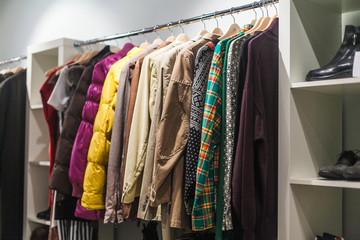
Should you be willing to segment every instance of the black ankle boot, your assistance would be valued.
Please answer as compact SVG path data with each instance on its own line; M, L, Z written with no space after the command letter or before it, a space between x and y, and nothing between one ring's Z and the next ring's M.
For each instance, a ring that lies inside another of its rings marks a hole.
M360 50L360 26L347 25L345 28L344 38L342 43L338 51L333 59L329 63L322 67L314 70L309 71L306 77L306 81L311 81L332 79L341 78L352 77L353 64L355 52Z

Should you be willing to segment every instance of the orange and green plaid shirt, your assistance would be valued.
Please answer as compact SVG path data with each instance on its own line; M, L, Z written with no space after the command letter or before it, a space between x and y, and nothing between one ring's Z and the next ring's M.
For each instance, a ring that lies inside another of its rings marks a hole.
M202 125L200 152L197 168L196 182L195 197L192 214L192 229L195 231L199 231L215 227L216 203L216 185L218 180L219 146L221 134L222 97L222 74L223 60L225 53L226 43L232 38L244 34L244 32L250 29L250 25L245 25L240 31L240 32L228 38L221 40L217 45L215 49L209 74Z

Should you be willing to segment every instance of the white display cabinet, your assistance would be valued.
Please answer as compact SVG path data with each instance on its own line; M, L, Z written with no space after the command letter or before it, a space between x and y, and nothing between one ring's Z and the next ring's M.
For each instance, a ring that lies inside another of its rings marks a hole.
M318 177L319 167L326 165L334 165L337 160L337 155L344 150L353 149L360 149L360 140L359 136L360 128L360 78L352 78L306 82L305 78L308 71L323 66L330 61L337 51L342 41L344 29L346 24L360 25L360 1L356 0L280 0L279 74L280 78L279 99L279 205L278 240L288 240L313 239L316 234L320 235L324 232L329 232L350 239L359 239L360 229L355 225L358 221L359 207L354 203L353 199L360 201L360 182L327 180Z
M49 180L49 135L48 126L45 120L40 93L40 88L47 78L45 75L46 71L55 67L60 66L70 61L76 54L83 50L74 48L74 40L65 38L55 40L34 45L28 47L27 60L28 58L27 73L27 95L28 93L26 128L26 143L25 166L24 203L24 212L23 239L28 240L33 230L37 227L43 225L49 225L51 222L36 218L37 213L47 209L48 208ZM113 224L103 224L103 221L99 221L99 239L114 239L114 228ZM95 47L101 48L106 45L99 44Z
M41 220L36 217L37 213L47 209L48 205L49 184L48 175L50 165L48 148L49 146L49 138L48 127L43 112L41 98L39 90L46 79L45 72L50 69L70 61L77 52L73 45L74 40L64 38L28 47L27 84L28 103L26 125L26 152L25 167L24 222L23 239L29 239L31 233L37 226L44 225L49 225L50 221Z

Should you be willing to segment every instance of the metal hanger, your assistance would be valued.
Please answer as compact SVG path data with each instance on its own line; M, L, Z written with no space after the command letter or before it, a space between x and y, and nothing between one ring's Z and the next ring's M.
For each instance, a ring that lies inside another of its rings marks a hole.
M228 28L228 29L225 34L224 34L218 39L222 40L226 38L230 37L240 32L241 29L239 25L235 23L235 18L232 14L232 8L230 11L231 16L233 17L234 23L231 24Z
M256 19L252 20L251 25L255 25L255 24L257 20L257 13L254 8L255 2L253 2L252 5L252 10L253 10L255 14L255 18Z
M216 21L217 25L212 31L211 33L216 34L220 36L224 35L223 34L222 30L219 28L219 26L218 21L216 17L217 12L218 11L214 12L213 16Z
M131 37L129 36L126 37L131 41L129 42L133 43L133 41ZM128 34L132 33L130 32L129 30Z
M159 25L154 26L153 31L154 29L154 31L157 36L157 37L153 42L152 44L158 44L159 45L163 43L163 40L161 39L159 33L155 30L159 27L158 26Z
M167 28L171 33L171 34L166 40L166 42L171 42L175 41L176 38L174 37L174 33L169 26L171 25L171 22L167 24Z
M145 42L142 43L139 47L139 48L146 49L150 44L147 39L144 33L142 33L143 37L145 38ZM144 28L143 27L142 31L146 30Z
M182 24L182 20L181 20L179 21L178 22L178 26L182 29L182 33L181 34L177 36L176 40L178 41L185 42L190 40L188 36L185 34L184 29L181 25Z

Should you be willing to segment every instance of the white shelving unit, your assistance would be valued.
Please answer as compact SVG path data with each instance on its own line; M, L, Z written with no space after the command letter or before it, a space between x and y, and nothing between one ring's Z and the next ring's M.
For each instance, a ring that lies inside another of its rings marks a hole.
M24 210L24 222L23 239L29 239L33 229L41 225L50 225L50 221L41 220L36 217L37 213L48 208L48 201L49 187L48 174L50 165L48 152L49 142L49 137L47 124L44 117L40 93L40 88L46 79L45 72L50 69L68 62L77 53L73 46L73 40L64 38L28 47L27 86L29 101L29 106L27 114L26 139L25 179Z
M360 140L358 134L360 127L360 78L352 78L305 82L307 71L323 66L330 61L341 45L345 24L360 25L360 1L356 0L280 0L280 34L279 45L280 53L279 74L280 78L279 101L279 171L278 240L314 239L314 235L320 235L324 232L329 232L350 239L359 239L360 229L355 225L358 221L359 211L356 202L360 202L360 182L328 180L318 177L319 167L326 165L334 165L337 160L337 155L344 150L355 149L360 149Z
M51 226L50 225L50 221L48 221L32 217L28 217L28 221L29 221L43 225Z
M54 67L62 65L70 61L77 52L73 45L74 40L63 38L28 47L27 85L27 88L29 100L28 105L26 135L26 144L24 204L24 220L23 239L28 240L33 229L41 225L49 225L51 222L36 218L37 213L47 209L48 207L49 182L48 177L50 164L48 151L49 143L49 136L48 127L44 116L41 98L39 90L46 79L45 72ZM113 239L113 224L106 225L99 221L99 239ZM97 45L102 48L105 45Z

